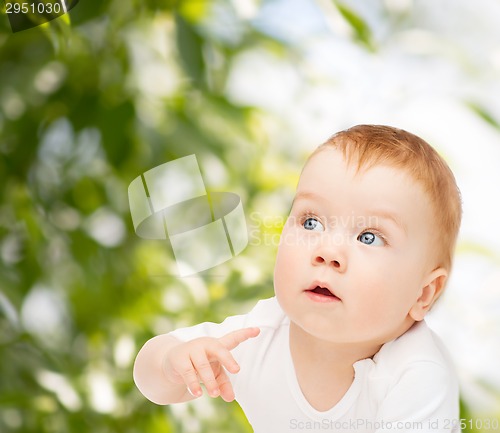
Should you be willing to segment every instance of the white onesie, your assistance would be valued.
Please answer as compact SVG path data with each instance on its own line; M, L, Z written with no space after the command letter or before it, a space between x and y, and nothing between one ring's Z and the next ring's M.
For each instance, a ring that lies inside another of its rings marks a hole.
M373 358L361 360L354 364L355 374L354 381L342 399L331 409L320 412L311 406L302 393L296 377L289 346L289 320L274 297L259 302L248 314L229 317L220 324L206 323L179 329L169 334L184 342L202 336L220 337L234 330L249 327L259 327L261 331L258 337L246 341L231 352L241 368L238 374L228 374L235 393L235 399L239 403L256 433L327 432L342 432L371 433L394 432L431 433L460 432L458 384L454 368L442 343L423 321L415 324L411 329L398 338L385 344Z

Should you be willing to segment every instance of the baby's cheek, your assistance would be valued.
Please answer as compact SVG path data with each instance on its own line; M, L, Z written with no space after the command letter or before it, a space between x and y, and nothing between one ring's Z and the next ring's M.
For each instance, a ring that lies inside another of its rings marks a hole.
M408 310L407 303L403 292L400 287L393 286L387 282L379 281L365 287L366 291L362 296L360 308L365 325L386 332L391 331L394 327L398 327L406 317Z
M282 288L286 284L287 272L288 265L290 262L289 253L280 245L276 258L274 272L274 282L275 290L277 291Z
M306 248L307 244L305 239L303 235L292 229L293 230L284 230L281 236L277 254L277 261L286 263L287 264L301 260L305 260Z
M384 282L369 278L361 278L355 290L356 294L356 310L358 316L367 320L371 320L378 321L382 317L387 314L388 310L394 299L391 294L384 285Z
M279 282L288 280L293 278L294 259L293 255L288 252L282 252L284 253L278 254L275 267L275 279Z

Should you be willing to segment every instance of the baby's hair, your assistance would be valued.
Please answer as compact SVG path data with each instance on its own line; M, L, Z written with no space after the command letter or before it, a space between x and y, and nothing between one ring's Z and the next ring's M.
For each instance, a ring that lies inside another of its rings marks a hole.
M342 131L338 132L317 148L313 155L326 148L335 148L341 151L346 161L349 165L354 163L358 172L376 165L388 165L402 170L422 186L428 196L436 218L436 241L434 245L438 267L442 267L451 271L453 257L462 215L461 195L452 172L441 156L425 141L419 137L404 130L382 125L358 125Z

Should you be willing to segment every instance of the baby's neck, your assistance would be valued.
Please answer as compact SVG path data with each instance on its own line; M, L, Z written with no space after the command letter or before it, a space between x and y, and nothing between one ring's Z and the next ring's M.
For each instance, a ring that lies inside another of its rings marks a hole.
M298 382L305 397L316 410L324 411L329 409L339 402L351 385L354 378L354 371L353 364L362 359L371 358L382 346L370 345L363 347L353 344L337 344L318 339L308 334L292 322L290 326L290 350Z

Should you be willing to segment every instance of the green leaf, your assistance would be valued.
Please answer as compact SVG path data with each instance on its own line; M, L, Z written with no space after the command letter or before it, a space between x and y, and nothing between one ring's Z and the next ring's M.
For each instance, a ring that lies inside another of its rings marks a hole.
M475 102L470 101L466 103L466 107L467 106L475 113L486 122L490 125L497 129L500 129L500 121L496 118L494 116L489 110L480 104Z
M194 26L180 14L175 14L176 32L176 39L178 52L182 66L195 85L201 88L205 88L205 64L203 56L203 39L196 31Z
M343 17L351 27L354 32L355 39L371 51L375 51L375 46L373 42L372 33L370 28L366 22L356 13L351 9L345 5L340 2L336 1L335 2L336 7Z

